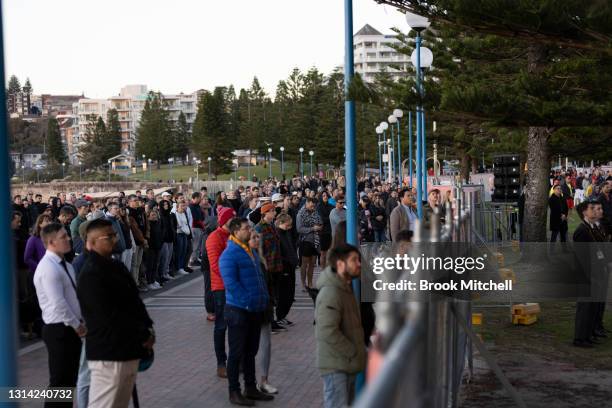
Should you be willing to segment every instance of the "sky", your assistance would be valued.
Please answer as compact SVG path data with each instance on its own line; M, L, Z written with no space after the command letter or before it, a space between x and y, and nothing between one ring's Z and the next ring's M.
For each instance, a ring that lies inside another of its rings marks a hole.
M344 62L344 1L340 0L148 0L3 0L3 11L6 76L17 75L22 85L29 76L35 94L84 94L88 97L103 98L118 94L122 86L129 84L146 84L150 89L169 94L233 85L237 89L249 87L255 75L269 95L273 93L279 80L287 78L294 66L306 70L313 66L327 74ZM385 34L390 34L392 26L408 31L403 14L392 7L380 5L373 0L353 0L354 30L359 30L366 22Z

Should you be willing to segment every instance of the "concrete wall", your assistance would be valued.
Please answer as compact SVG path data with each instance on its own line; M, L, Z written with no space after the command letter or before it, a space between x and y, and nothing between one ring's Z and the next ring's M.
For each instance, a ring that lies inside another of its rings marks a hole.
M155 188L167 186L167 184L163 184L147 182L69 182L54 181L49 183L33 184L12 184L11 189L11 196L19 194L24 195L31 191L35 194L39 193L43 195L43 201L60 192L71 193L71 192L80 193L114 192L140 189L144 193L147 188ZM191 189L187 183L176 183L172 185L176 191L180 191L184 192Z

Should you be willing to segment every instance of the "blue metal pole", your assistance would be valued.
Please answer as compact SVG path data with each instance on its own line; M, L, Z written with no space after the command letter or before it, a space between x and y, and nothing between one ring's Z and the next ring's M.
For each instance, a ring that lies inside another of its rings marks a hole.
M423 184L422 182L423 190L423 197L426 201L427 198L428 190L427 182L428 176L427 170L428 172L427 165L427 156L426 133L426 127L425 114L423 109L421 112L422 119L421 120L422 127L421 125L422 139L422 151L423 159L422 157L423 173Z
M346 175L347 230L347 243L357 245L357 183L356 176L357 172L356 157L355 106L354 102L349 96L349 87L354 75L353 36L353 9L352 0L344 0L345 12L345 66L344 89L346 98L345 103L345 151L346 159L345 170ZM359 281L354 279L353 284L355 294L359 300L360 295L359 288Z
M412 148L413 150L412 129L412 113L413 112L409 111L408 115L408 125L409 147L409 156L408 160L409 170L409 176L410 178L409 183L409 187L412 188L413 186L413 180L412 182L413 174L413 155Z
M421 105L419 100L419 104L417 107L417 214L419 219L422 219L423 212L422 203L422 194L423 190L422 185L422 173L423 169L422 162L422 146L421 142L422 136L422 128L423 126L421 114ZM421 72L420 65L420 55L421 37L419 32L417 31L415 43L416 45L416 84L417 92L419 92L419 99L422 99L422 91L420 81L420 76Z
M400 118L398 118L397 121L397 167L398 171L397 174L399 178L399 185L401 188L403 182L402 177L402 173L401 150L401 140L400 133L401 129L400 124Z
M357 223L357 173L356 150L355 107L355 103L349 95L349 88L354 76L353 33L353 11L352 0L344 0L345 12L345 56L344 67L345 71L344 80L345 102L345 154L346 158L345 167L347 215L346 218L347 225L346 238L347 243L358 246ZM360 303L361 295L361 283L359 279L352 279L352 288L357 302ZM355 386L355 393L357 396L365 384L364 373L359 372Z
M384 164L383 165L383 173L385 181L387 178L388 180L389 175L387 174L388 170L386 170ZM387 140L386 135L386 131L383 131L383 146L386 146L386 142ZM383 155L385 154L385 150L383 147L382 153ZM389 161L389 156L387 153L387 164ZM386 168L388 169L388 167Z
M17 335L16 314L15 277L13 245L13 240L10 227L12 210L10 195L11 189L8 161L10 161L8 145L7 115L3 113L0 117L0 132L4 135L0 143L0 157L3 158L0 168L0 183L4 198L0 199L0 211L3 215L0 219L0 233L3 237L5 244L0 246L0 259L2 259L2 266L0 270L0 387L15 387L17 383ZM0 3L0 77L5 82L2 16L2 8ZM5 87L0 88L0 101L2 108L6 107L6 100ZM15 406L7 403L1 406Z
M381 135L377 133L378 141L377 148L378 146L378 153L379 171L379 177L382 181L382 159L381 148L380 144L381 140L380 139Z
M389 125L391 144L391 148L389 156L389 158L391 165L390 167L391 171L390 175L392 178L391 177L392 183L395 178L396 174L395 162L394 157L394 151L395 142L393 128L393 124Z
M284 153L285 152L281 151L281 178L284 174Z
M303 171L303 152L300 152L300 172L302 180L304 178Z
M419 219L422 219L423 208L422 205L422 167L421 162L422 158L421 147L422 149L421 138L421 119L420 110L421 109L417 108L416 117L416 172L417 194L417 215Z

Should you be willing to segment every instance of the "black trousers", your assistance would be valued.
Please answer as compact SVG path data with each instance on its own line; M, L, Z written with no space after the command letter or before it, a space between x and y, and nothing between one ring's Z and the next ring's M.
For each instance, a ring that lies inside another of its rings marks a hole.
M278 277L277 285L278 301L276 309L276 314L277 320L285 319L288 314L294 301L295 293L295 285L296 281L295 272L295 268L287 264L283 264L283 272Z
M589 339L592 336L595 329L595 320L598 308L599 307L597 302L577 302L576 305L575 328L575 340L580 340L584 341Z
M204 298L205 308L208 313L215 313L215 302L211 286L210 266L208 258L207 253L204 249L202 257L201 269L204 279Z
M255 358L258 351L260 338L262 318L262 313L247 312L246 310L234 307L226 304L225 309L225 320L227 324L229 352L227 363L227 373L230 393L236 391L240 391L239 372L240 365L242 364L245 386L246 389L251 389L256 387L255 367Z
M82 343L80 339L73 328L60 323L61 324L51 324L43 326L42 333L43 340L48 351L48 358L50 378L49 387L76 387ZM44 407L72 407L72 403L46 402Z

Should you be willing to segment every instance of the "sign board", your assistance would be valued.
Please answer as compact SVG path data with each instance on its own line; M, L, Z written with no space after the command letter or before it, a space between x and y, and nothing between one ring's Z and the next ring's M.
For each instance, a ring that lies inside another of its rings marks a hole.
M383 154L382 157L382 161L386 163L390 160L389 159L388 154Z

